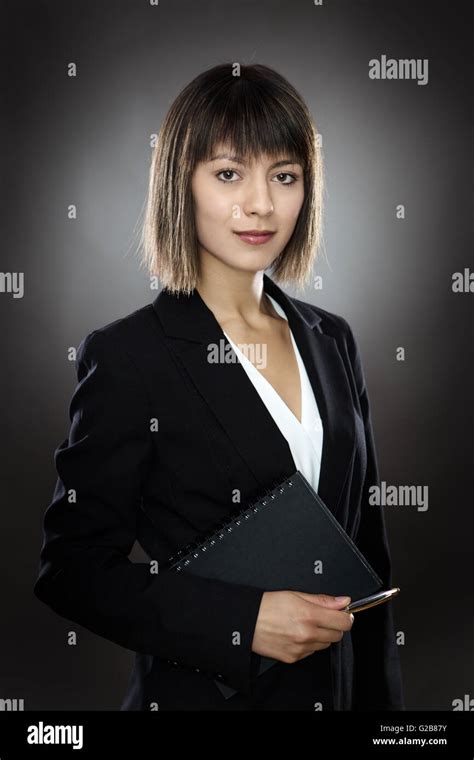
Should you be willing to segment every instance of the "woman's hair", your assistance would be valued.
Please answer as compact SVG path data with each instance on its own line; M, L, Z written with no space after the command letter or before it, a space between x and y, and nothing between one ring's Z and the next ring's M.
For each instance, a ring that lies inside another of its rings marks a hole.
M247 161L265 152L270 158L285 154L302 164L304 175L304 201L292 235L284 249L272 264L272 275L279 283L291 283L301 288L308 279L322 236L323 162L315 125L305 103L295 88L275 70L263 65L238 65L229 63L218 65L201 73L182 90L169 109L159 133L151 164L149 185L140 243L142 261L150 274L158 277L164 288L172 292L189 294L196 286L199 269L198 245L191 188L192 175L198 162L210 160L217 145L221 142Z

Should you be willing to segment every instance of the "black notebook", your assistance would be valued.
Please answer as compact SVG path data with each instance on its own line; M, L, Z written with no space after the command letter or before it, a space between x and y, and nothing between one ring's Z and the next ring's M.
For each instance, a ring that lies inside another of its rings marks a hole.
M185 572L232 583L259 587L267 591L286 590L349 596L354 600L373 594L383 588L381 580L334 516L298 469L296 472L256 501L234 515L206 536L201 536L197 543L189 544L168 560L165 568L178 572ZM258 676L279 661L261 656ZM226 699L236 693L234 689L215 680Z

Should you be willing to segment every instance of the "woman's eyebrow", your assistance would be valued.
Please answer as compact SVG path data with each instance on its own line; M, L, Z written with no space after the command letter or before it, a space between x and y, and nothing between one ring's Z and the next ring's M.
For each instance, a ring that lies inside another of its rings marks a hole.
M219 154L214 156L209 159L209 162L215 161L220 159L224 159L228 160L244 165L246 163L241 156L225 154ZM270 168L271 169L287 165L300 164L300 162L295 158L289 158L287 159L283 159L271 165Z

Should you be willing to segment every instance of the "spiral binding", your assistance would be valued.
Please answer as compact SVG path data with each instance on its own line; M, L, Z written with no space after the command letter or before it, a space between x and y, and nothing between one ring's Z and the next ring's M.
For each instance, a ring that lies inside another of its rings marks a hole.
M174 555L168 559L167 565L176 572L179 572L215 544L234 530L234 525L239 526L243 520L248 520L252 513L256 513L269 502L274 501L278 495L284 493L286 489L293 486L293 482L291 478L270 490L266 491L265 495L253 504L243 509L232 517L227 519L213 528L212 532L194 542L188 544Z

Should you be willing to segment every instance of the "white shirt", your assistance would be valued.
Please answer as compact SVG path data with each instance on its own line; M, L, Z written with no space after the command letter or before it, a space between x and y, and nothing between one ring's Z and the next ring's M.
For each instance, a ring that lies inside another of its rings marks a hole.
M319 484L323 439L323 430L322 421L314 394L307 372L291 330L290 334L298 365L301 388L301 423L296 417L270 383L224 331L225 336L235 352L239 360L281 432L287 441L297 468L304 475L316 492ZM285 312L275 299L266 293L278 314L288 321Z

